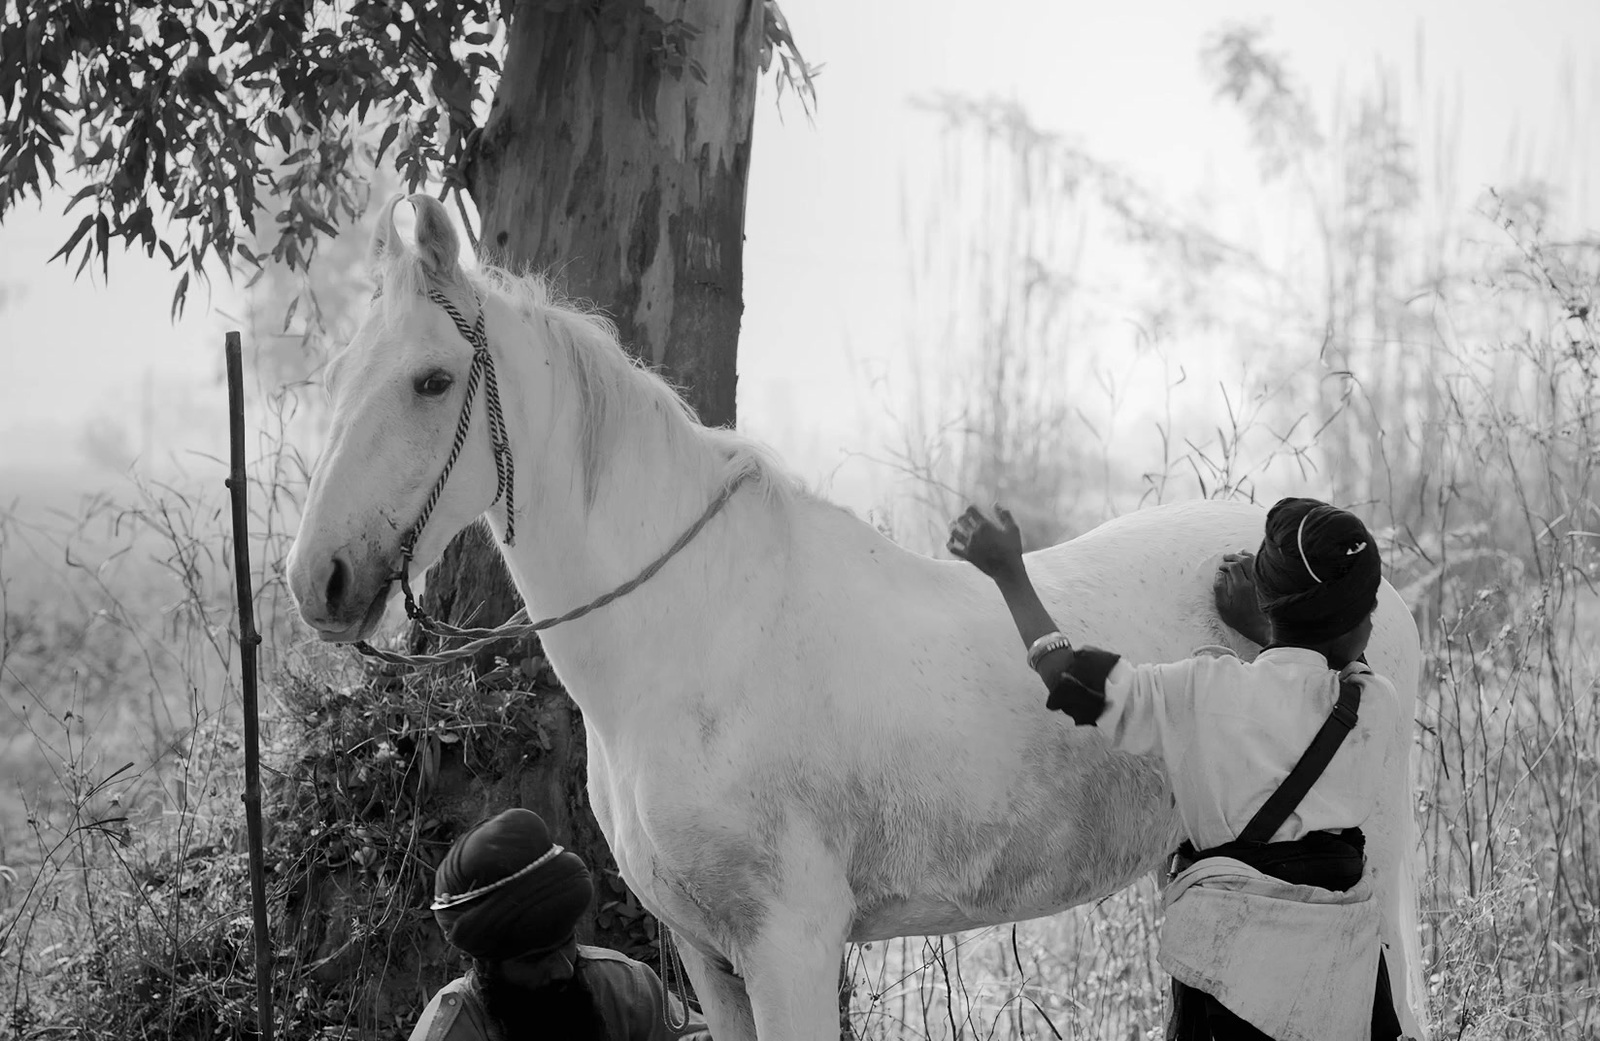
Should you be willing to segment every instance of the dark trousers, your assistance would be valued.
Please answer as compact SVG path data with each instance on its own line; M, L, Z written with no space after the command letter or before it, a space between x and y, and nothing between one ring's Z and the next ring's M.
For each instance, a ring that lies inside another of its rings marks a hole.
M1214 996L1174 980L1172 984L1172 1012L1168 1019L1167 1041L1275 1041L1270 1036L1231 1012ZM1371 1035L1372 1041L1396 1041L1401 1035L1384 956L1380 953L1373 1008Z
M1359 881L1364 863L1364 837L1357 828L1338 834L1315 832L1300 840L1247 847L1232 843L1198 852L1186 842L1179 852L1179 863L1185 867L1197 860L1212 856L1228 856L1242 861L1266 874L1291 884L1312 885L1335 891L1346 891ZM1167 1041L1274 1041L1268 1035L1228 1010L1214 996L1174 980ZM1401 1036L1385 961L1381 951L1372 1007L1372 1041L1393 1041Z

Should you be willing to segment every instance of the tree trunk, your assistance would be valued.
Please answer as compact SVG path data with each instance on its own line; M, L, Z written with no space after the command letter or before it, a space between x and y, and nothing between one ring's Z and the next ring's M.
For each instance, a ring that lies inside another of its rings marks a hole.
M485 258L512 268L550 271L568 296L593 302L615 319L625 345L679 387L708 425L732 425L735 417L735 356L742 305L742 251L744 208L764 12L760 0L688 0L678 22L669 22L640 0L601 0L597 3L518 4L510 28L503 77L467 176L479 213ZM448 620L495 624L511 614L519 600L483 530L474 527L457 539L428 577L424 607ZM570 784L523 801L534 807L566 804L569 830L558 839L584 857L597 878L600 903L628 897L601 883L615 864L588 807L584 785ZM626 915L603 915L579 934L605 945L637 950L641 922ZM566 777L582 778L585 765L580 721L576 740L568 743ZM536 643L494 649L514 662L540 660Z
M763 15L760 0L689 0L681 16L696 35L687 40L640 0L605 0L597 11L569 4L554 12L521 5L511 30L504 75L468 175L482 218L482 238L489 255L507 264L555 272L567 293L596 302L616 320L624 344L680 387L708 425L732 425L735 414L735 349L742 310L743 221Z

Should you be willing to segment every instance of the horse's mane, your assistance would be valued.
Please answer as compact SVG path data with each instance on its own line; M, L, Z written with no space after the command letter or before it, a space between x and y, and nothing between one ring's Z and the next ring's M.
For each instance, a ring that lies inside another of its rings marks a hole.
M592 505L610 459L636 457L647 447L664 444L674 458L708 457L721 464L722 479L749 478L764 496L787 505L801 489L798 481L766 446L735 430L705 427L678 391L622 348L615 324L597 309L563 297L542 273L518 274L488 263L471 270L459 267L447 285L412 251L394 249L381 263L379 313L384 323L396 329L405 317L404 301L427 295L432 288L465 290L481 299L496 295L528 322L548 326L553 359L564 368L577 393L580 422L579 444L586 503Z

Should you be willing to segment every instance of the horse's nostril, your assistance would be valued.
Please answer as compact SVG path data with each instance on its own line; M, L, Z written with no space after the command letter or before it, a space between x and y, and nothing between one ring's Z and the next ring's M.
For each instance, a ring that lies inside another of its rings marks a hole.
M337 613L350 585L350 569L341 558L334 557L325 592L326 596L325 602L329 613Z

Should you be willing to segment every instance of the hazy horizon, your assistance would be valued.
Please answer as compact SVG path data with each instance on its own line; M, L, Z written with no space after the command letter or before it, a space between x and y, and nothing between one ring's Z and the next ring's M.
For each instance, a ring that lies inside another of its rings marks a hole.
M905 228L935 189L948 143L917 101L940 95L1013 100L1044 130L1058 132L1226 238L1291 257L1304 227L1282 187L1263 187L1245 118L1214 92L1199 57L1208 36L1229 23L1258 21L1326 123L1336 102L1349 106L1385 65L1417 129L1452 118L1458 130L1455 199L1434 200L1462 218L1485 186L1539 176L1562 188L1562 230L1580 232L1596 226L1588 141L1600 139L1600 5L1545 3L1523 8L1509 21L1495 4L1354 4L1331 10L1279 11L1266 20L1252 7L1223 1L1080 11L1008 0L984 11L985 32L969 23L970 7L838 2L799 6L788 12L804 54L822 67L814 122L789 93L779 105L771 76L762 80L747 214L745 312L740 349L740 424L774 446L802 477L859 511L891 498L897 476L880 462L896 434L885 414L906 396L905 359L926 305L907 289L916 257ZM60 217L61 192L39 207L23 206L0 224L0 341L12 375L0 390L0 501L127 487L130 459L148 476L185 470L202 482L224 440L220 337L247 305L218 273L209 305L203 286L176 325L167 320L172 280L164 263L128 253L113 256L109 286L47 261L77 217ZM1141 286L1152 274L1102 223L1083 233L1090 278L1073 347L1079 356L1130 360L1123 379L1135 420L1167 392L1155 362L1134 360ZM1225 338L1182 329L1163 346L1163 365L1244 378ZM1215 409L1210 392L1179 409Z

